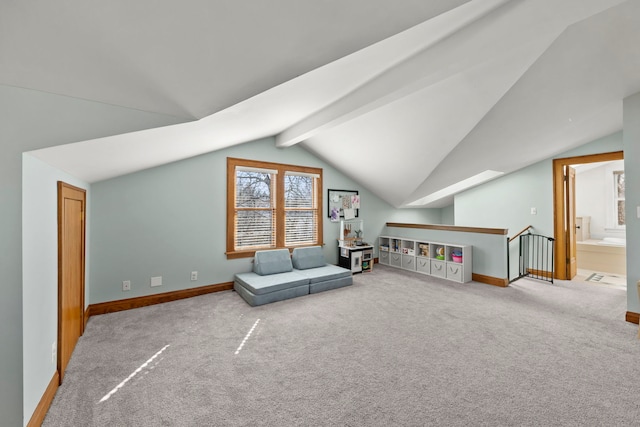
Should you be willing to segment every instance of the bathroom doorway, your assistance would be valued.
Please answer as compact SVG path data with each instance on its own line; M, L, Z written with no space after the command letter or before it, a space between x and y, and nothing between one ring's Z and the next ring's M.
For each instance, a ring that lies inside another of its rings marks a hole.
M580 225L582 236L577 236L576 219L581 217L580 223L584 223L584 217L591 216L582 214L577 211L576 193L570 177L575 165L587 165L598 163L623 160L623 151L606 153L558 159L553 160L554 228L554 235L556 242L556 253L554 261L555 267L555 279L570 280L577 276L579 267L577 237L584 239L587 225ZM623 213L624 211L624 199L620 200ZM591 237L592 224L589 222L589 232ZM581 166L577 169L589 170ZM597 277L593 275L592 280Z
M626 290L626 258L625 201L624 160L614 160L613 161L577 164L572 166L576 172L575 204L576 218L577 274L573 279L595 284Z

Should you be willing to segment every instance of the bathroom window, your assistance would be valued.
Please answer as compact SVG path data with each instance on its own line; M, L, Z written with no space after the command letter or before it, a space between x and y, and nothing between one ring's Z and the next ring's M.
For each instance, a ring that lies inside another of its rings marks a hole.
M624 171L614 171L613 173L614 189L613 193L614 197L613 203L615 227L617 228L621 228L625 227L625 176Z

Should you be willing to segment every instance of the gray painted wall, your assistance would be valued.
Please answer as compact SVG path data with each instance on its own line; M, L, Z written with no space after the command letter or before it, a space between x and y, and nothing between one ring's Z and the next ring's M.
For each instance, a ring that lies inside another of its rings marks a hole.
M640 264L638 260L640 252L640 220L637 211L640 206L640 93L628 97L624 101L624 114L623 121L624 125L625 175L625 214L627 245L627 303L628 311L640 313L640 304L636 284L640 278Z
M548 236L553 236L552 170L550 161L538 163L474 188L455 196L455 225L500 228L507 228L511 237L528 225L533 225L536 233ZM509 245L509 278L512 279L518 275L518 246L516 240ZM536 209L537 215L531 215L531 207Z
M528 225L533 225L533 233L554 237L552 166L552 159L547 159L459 194L455 196L455 225L508 228L509 236L513 236ZM623 150L622 132L617 132L556 156L555 158L568 157ZM516 239L510 246L510 279L518 275L518 247ZM536 208L536 215L531 214L531 208Z
M450 205L450 206L442 208L442 224L449 225L455 225L455 206L454 204Z
M0 225L0 283L2 294L0 301L0 409L3 425L12 426L25 425L32 415L24 409L41 398L44 391L40 384L48 384L51 378L29 378L28 383L23 384L23 333L28 337L37 336L41 328L47 329L48 325L40 323L42 319L23 319L23 306L56 305L58 301L43 301L30 284L23 299L23 253L33 253L42 250L41 257L57 259L57 251L49 254L49 249L34 247L34 243L22 242L23 217L22 174L23 152L57 145L177 123L178 119L134 110L29 90L0 85L0 144L2 151L0 158L0 217L3 221ZM39 372L49 372L51 355L49 337L44 337L42 345L48 347L45 354L26 356L31 359L25 364ZM28 338L27 346L34 345ZM55 186L50 192L56 193Z
M299 146L282 149L276 148L274 138L266 138L193 158L92 184L91 227L91 304L233 281L234 273L251 270L251 258L226 260L226 157L234 157L323 168L323 213L327 212L326 189L358 190L361 197L360 217L364 222L364 238L374 244L387 221L427 223L441 223L441 209L418 209L398 210L381 200ZM324 226L325 256L328 262L337 263L337 243L339 223L332 223L325 217ZM150 288L152 276L163 276L163 287ZM122 280L131 280L131 291L122 292ZM190 282L190 273L193 269L198 271L198 281Z
M51 358L53 342L57 344L58 331L57 327L58 317L57 303L58 293L58 269L57 248L58 244L57 221L57 184L59 180L80 188L89 189L89 184L54 168L29 154L23 154L23 269L23 299L26 303L23 307L23 334L24 414L32 414L42 396L29 391L45 390L56 370L56 360ZM87 223L87 242L90 241L90 227ZM87 191L87 204L90 204L90 193Z

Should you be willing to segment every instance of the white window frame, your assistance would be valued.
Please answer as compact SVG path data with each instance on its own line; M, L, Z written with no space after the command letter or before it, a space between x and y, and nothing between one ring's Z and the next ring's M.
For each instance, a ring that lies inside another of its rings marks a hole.
M612 172L613 186L612 190L613 196L613 201L612 205L613 213L613 228L618 229L626 229L626 224L619 225L618 221L619 214L618 209L618 202L626 200L625 196L621 197L618 196L617 185L617 178L620 174L624 175L624 170L616 170ZM625 224L626 222L626 215L625 217Z
M616 174L620 172L625 173L618 162L614 162L605 168L605 176L607 181L606 190L606 201L607 205L606 212L606 221L605 232L612 233L624 233L626 229L626 225L618 225L618 214L617 210L618 200L625 200L617 198L617 189Z

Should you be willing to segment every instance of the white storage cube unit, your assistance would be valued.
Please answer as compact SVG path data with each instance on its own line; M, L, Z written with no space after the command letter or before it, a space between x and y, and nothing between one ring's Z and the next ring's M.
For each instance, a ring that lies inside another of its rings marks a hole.
M378 237L379 251L379 256L378 263L385 265L390 265L390 239L387 237Z
M431 270L430 269L431 263L429 259L428 258L420 257L416 257L416 270L421 273L426 274L430 274Z
M379 248L379 263L416 272L423 274L435 276L462 283L470 282L472 278L472 246L423 240L385 236L379 236L378 240Z
M399 253L394 252L390 253L389 258L390 260L389 265L396 267L402 267L402 255Z
M416 269L415 256L410 255L406 254L402 254L402 268L409 270L415 271Z
M379 253L379 257L378 261L380 264L389 265L389 252L380 251Z
M445 278L446 277L446 273L445 262L440 260L431 260L431 273L429 273L433 276Z

